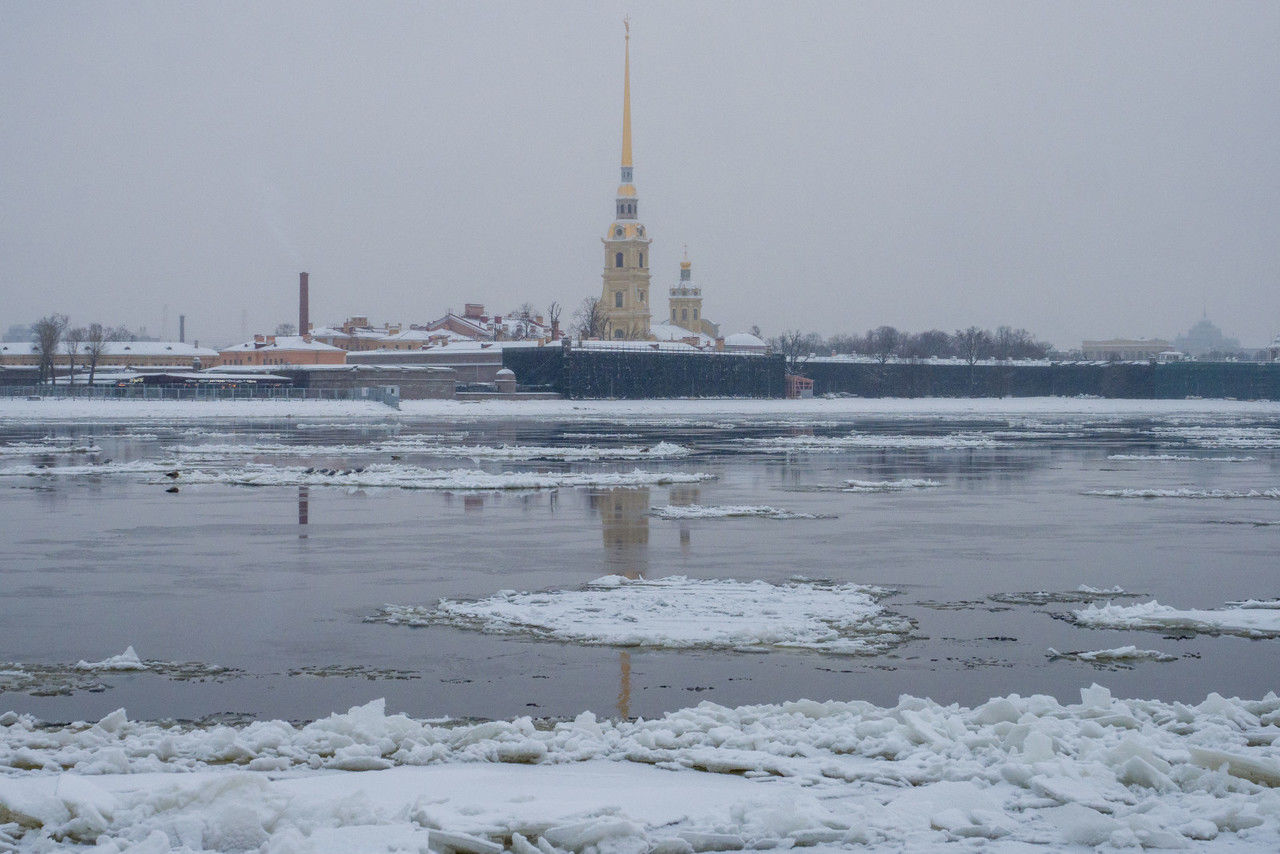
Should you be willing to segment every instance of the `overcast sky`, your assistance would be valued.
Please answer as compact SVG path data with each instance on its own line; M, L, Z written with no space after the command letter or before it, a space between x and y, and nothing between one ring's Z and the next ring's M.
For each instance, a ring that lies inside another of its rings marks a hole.
M283 321L296 321L297 271L310 271L313 322L331 322L359 312L377 321L425 322L474 301L500 313L524 303L573 305L601 291L602 237L612 218L620 143L623 14L631 14L634 149L641 218L654 240L650 259L659 311L686 243L708 315L728 334L758 323L768 335L793 326L828 334L890 324L909 330L1011 324L1067 348L1088 337L1174 336L1207 313L1228 334L1260 347L1280 331L1280 2L810 3L167 3L4 2L0 40L0 329L52 312L177 335L177 314L188 315L188 339L225 344Z

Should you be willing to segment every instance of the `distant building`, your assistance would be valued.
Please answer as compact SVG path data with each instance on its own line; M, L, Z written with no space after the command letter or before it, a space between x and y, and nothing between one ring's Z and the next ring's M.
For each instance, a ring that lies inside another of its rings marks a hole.
M1218 327L1206 318L1202 318L1186 333L1175 338L1173 345L1176 349L1193 356L1202 356L1212 352L1221 353L1228 353L1240 350L1240 342L1236 339L1226 337Z
M768 352L768 343L757 336L747 332L733 333L725 337L723 343L724 352L753 353L762 354Z
M220 362L219 351L188 343L169 341L115 341L105 343L95 367L172 368L190 370L198 359L200 367L212 367ZM0 365L39 365L38 347L32 342L0 342ZM60 371L65 370L68 358L63 345L59 345L54 361L55 368ZM86 369L88 355L83 344L76 358L77 371Z
M315 340L308 336L277 336L255 335L254 340L223 349L218 353L222 365L245 366L280 365L346 365L347 350Z
M1156 359L1160 354L1173 349L1168 341L1161 339L1112 339L1110 340L1084 340L1081 347L1083 359L1093 361L1138 361Z
M349 351L361 351L379 349L384 345L380 344L385 338L401 333L400 324L385 324L380 327L371 326L367 316L351 316L338 327L326 327L312 328L310 335L311 340Z
M1269 346L1267 349L1267 356L1270 361L1280 361L1280 335L1278 335Z

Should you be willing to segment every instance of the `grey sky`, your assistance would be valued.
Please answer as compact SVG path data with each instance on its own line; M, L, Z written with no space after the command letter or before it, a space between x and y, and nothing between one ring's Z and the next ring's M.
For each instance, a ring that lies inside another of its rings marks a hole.
M495 311L558 300L569 308L600 289L601 238L612 216L619 147L623 14L631 14L635 159L641 218L655 239L651 257L659 311L686 242L709 317L731 333L758 322L768 334L793 326L829 334L887 323L910 329L1007 324L1026 327L1065 348L1085 337L1172 336L1198 319L1202 310L1246 345L1263 345L1280 329L1280 4L1272 3L373 3L4 3L0 11L0 327L63 310L76 322L125 322L159 332L165 303L173 336L179 312L188 315L189 336L217 344L239 339L244 310L252 333L296 318L296 272L311 271L312 320L426 321L475 300Z

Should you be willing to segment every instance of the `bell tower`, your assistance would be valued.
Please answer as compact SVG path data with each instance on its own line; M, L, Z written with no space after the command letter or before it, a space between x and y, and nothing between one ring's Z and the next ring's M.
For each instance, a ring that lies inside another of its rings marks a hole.
M701 314L702 304L701 289L691 281L691 265L686 251L680 266L680 280L669 289L670 324L683 328L693 333L703 333L703 327Z
M647 236L645 227L638 222L638 201L633 176L629 74L629 19L624 19L625 34L621 181L617 191L615 219L603 239L605 254L602 294L600 304L605 321L604 336L611 339L644 340L649 339L651 316L649 246L652 242Z

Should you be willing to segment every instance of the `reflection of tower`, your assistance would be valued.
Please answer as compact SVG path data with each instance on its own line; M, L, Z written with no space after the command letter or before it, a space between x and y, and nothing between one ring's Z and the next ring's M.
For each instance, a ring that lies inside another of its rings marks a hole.
M611 489L592 495L592 502L600 511L604 552L604 567L607 572L631 578L643 577L647 570L647 549L649 532L650 489L645 487Z
M297 500L299 533L299 539L307 539L307 534L305 528L309 523L309 487L301 484L298 488Z
M602 294L600 304L605 324L604 337L620 339L644 340L650 337L650 275L646 257L651 240L646 237L645 227L638 222L636 189L633 183L629 81L629 22L627 22L624 75L623 133L621 163L621 182L617 191L615 220L604 239L605 257Z
M695 485L682 485L669 488L669 503L674 506L685 506L698 505L700 498L700 488ZM688 555L691 545L691 528L688 519L682 519L679 523L679 536L682 554Z
M624 650L620 652L620 677L619 692L617 702L618 715L620 719L626 719L630 717L629 711L631 688L631 662L630 653Z

